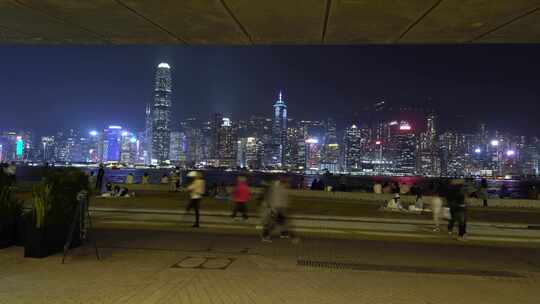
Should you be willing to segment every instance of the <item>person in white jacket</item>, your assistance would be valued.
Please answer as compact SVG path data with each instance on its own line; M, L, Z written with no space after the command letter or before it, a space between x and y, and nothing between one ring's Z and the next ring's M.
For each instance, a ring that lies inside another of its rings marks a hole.
M190 201L186 208L186 212L188 212L193 208L195 212L195 222L193 228L199 228L199 213L200 201L205 192L205 182L203 178L201 173L195 171L191 171L187 176L193 178L193 180L187 188L189 192L190 196Z
M442 199L439 195L438 193L435 193L432 198L431 204L433 217L434 225L434 229L432 229L436 232L440 232L439 224L440 226L440 221L442 214L442 207L443 203Z

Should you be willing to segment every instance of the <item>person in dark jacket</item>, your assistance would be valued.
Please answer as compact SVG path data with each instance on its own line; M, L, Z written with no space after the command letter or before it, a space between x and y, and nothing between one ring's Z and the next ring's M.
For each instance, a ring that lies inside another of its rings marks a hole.
M102 189L105 172L103 164L100 164L97 175L96 184L96 190L101 191Z
M447 188L446 195L446 199L450 209L450 213L451 217L448 224L448 232L451 236L453 233L453 227L457 221L459 228L458 240L465 240L466 230L466 210L465 193L462 185L456 184L454 183Z
M315 178L312 182L311 186L311 190L318 190L319 183L317 178Z
M484 178L481 179L481 180L479 189L477 193L477 197L483 200L483 207L488 207L488 184L486 179Z

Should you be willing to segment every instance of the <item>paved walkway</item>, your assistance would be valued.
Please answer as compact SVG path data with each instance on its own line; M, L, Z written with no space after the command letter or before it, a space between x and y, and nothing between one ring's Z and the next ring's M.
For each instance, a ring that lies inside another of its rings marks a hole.
M95 233L103 260L97 261L90 247L76 249L69 257L66 264L62 265L60 255L42 259L23 259L21 248L13 247L0 251L0 303L236 303L415 303L445 304L450 303L538 303L540 280L540 249L501 247L486 247L457 243L445 245L363 240L330 239L307 236L297 245L278 239L269 244L260 242L256 236L231 233L216 234L198 230L182 232L139 230L100 230Z
M441 233L433 233L433 222L429 220L411 219L390 219L371 217L347 217L299 215L294 215L291 222L296 231L304 233L322 233L345 237L361 236L410 238L434 241L445 241L449 239L445 231L446 221L441 221ZM112 208L97 207L92 209L96 224L102 227L113 227L120 228L134 225L138 227L150 227L176 230L184 228L193 220L193 216L179 210ZM468 240L478 242L519 243L532 246L540 246L540 229L529 229L537 227L522 223L504 223L468 222ZM227 212L202 212L201 221L203 227L218 230L243 230L254 233L261 228L259 216L252 216L248 222L232 222Z

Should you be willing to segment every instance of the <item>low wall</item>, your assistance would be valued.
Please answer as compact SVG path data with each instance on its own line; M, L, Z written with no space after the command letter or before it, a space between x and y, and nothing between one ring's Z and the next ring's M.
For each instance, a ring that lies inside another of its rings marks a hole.
M334 199L356 201L365 201L383 203L391 199L394 195L390 194L381 194L358 192L330 192L320 191L298 190L289 190L290 195L296 197L317 198L330 200ZM512 208L536 208L540 209L540 200L516 199L489 199L488 202L489 207ZM477 207L481 207L483 203L482 199L468 198L467 201L468 206ZM401 195L401 201L406 204L411 204L415 202L416 197L412 195ZM425 195L423 199L425 204L430 204L431 199L432 197Z
M331 202L332 200L347 201L353 201L361 203L378 203L382 204L392 198L393 194L379 194L363 192L330 192L322 191L300 190L288 190L289 195L293 197L306 198L317 198ZM516 199L489 199L488 203L490 207L509 208L534 208L540 209L540 200ZM128 187L132 191L169 191L169 185L165 184L130 184L128 185L120 185ZM469 198L467 201L468 206L477 207L481 207L483 203L480 199ZM401 201L405 204L411 204L415 202L415 196L411 195L401 195ZM425 195L424 200L426 205L430 205L431 197ZM260 193L262 188L251 188L253 193Z

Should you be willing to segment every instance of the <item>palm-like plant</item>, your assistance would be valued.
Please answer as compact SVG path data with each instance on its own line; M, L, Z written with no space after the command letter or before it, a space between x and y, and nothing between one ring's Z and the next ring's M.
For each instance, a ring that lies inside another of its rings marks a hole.
M35 221L35 227L39 229L44 227L46 224L46 217L47 213L51 210L52 202L52 195L51 197L52 188L49 184L42 185L38 185L33 187L32 195L34 215Z

